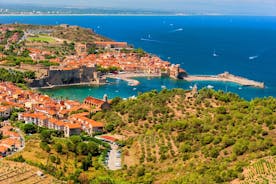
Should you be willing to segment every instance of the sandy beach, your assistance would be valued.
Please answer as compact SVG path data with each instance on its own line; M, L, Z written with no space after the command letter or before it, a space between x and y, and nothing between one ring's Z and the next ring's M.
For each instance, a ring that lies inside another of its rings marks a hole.
M123 73L119 74L109 74L104 76L108 78L120 79L124 80L129 83L130 86L136 86L140 84L141 83L137 80L136 80L132 78L139 77L160 77L160 74L156 74L140 73Z

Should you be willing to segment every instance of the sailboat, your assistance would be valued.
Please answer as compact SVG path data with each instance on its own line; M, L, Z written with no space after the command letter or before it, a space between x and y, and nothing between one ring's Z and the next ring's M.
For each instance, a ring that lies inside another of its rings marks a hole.
M218 55L216 52L216 50L214 48L213 57L217 57Z

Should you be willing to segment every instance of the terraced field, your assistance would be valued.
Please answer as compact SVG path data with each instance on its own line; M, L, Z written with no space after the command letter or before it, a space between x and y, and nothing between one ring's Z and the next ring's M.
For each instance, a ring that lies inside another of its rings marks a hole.
M139 136L138 139L138 144L139 142L138 148L140 163L144 163L151 162L155 163L165 159L167 158L171 158L175 157L178 153L178 150L175 144L173 136L169 135L167 132L163 133L158 133L157 132L144 136Z
M50 184L55 184L62 183L55 179L51 176L47 175L39 176L37 173L39 170L36 168L28 165L24 163L17 163L9 161L5 161L4 160L0 161L0 184Z
M245 184L250 184L254 183L261 184L272 184L276 183L276 158L275 156L273 157L269 157L260 159L253 163L248 167L244 170L243 174L244 176L243 180L235 180L230 184L238 184L236 183Z

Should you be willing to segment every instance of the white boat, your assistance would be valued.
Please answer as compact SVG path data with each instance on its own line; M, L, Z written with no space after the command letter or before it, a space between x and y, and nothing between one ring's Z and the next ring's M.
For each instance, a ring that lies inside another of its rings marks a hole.
M117 93L120 91L118 90L114 91Z
M240 90L242 90L242 87L237 88Z
M214 49L213 56L213 57L217 57L218 55Z
M163 89L166 89L166 86L165 85L161 85L162 90Z
M257 56L251 56L250 55L249 60L253 60L259 57L260 56L255 55Z
M137 86L132 82L128 82L128 86Z
M133 91L137 90L135 89L137 88L133 88Z
M189 86L190 89L193 89L193 86Z
M208 85L207 88L209 89L213 89L215 87L211 85Z

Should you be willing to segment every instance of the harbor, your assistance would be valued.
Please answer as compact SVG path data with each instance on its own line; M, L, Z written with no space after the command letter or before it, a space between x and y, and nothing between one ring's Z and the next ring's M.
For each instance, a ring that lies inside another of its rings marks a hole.
M250 86L258 88L265 88L265 84L262 82L260 82L252 80L242 77L233 75L228 72L224 72L224 73L216 75L189 75L183 78L183 80L190 82L199 81L210 81L227 82L231 82L244 86ZM140 84L141 83L137 80L132 78L141 77L160 77L160 75L158 74L137 73L136 73L124 73L120 74L112 74L106 75L107 78L120 79L125 81L128 82L129 86L136 86Z

